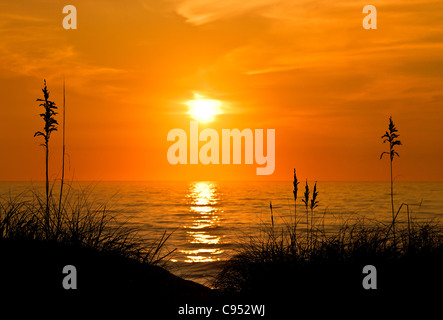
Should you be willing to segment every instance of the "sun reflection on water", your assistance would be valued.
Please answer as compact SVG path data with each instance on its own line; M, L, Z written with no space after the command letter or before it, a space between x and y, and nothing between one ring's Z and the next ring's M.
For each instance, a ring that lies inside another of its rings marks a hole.
M190 184L187 196L190 206L190 213L192 217L192 222L184 226L186 230L188 244L194 248L198 248L191 250L180 250L186 257L185 262L211 262L220 260L219 255L223 253L223 250L217 246L221 244L222 237L213 231L220 226L221 221L219 214L223 212L217 206L219 201L216 184L211 182L195 182Z

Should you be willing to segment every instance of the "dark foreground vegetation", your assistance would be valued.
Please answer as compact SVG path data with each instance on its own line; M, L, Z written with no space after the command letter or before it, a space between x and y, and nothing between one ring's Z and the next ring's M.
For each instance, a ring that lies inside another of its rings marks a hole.
M0 287L3 305L7 305L5 298L14 303L32 303L41 304L50 310L49 315L61 308L80 311L86 309L108 314L117 309L123 309L127 312L144 310L148 315L176 313L175 305L181 304L185 301L206 301L213 298L213 291L206 287L180 278L167 271L163 266L170 252L165 252L164 245L168 238L166 234L155 242L147 241L140 236L136 228L116 220L104 206L92 207L89 202L87 194L70 192L65 197L60 207L58 197L50 197L49 216L46 206L46 200L34 192L32 199L24 200L24 197L0 199ZM67 265L75 266L77 273L77 289L64 289L62 282L68 273L63 273L63 268Z
M395 239L391 227L378 222L367 225L362 220L342 225L338 231L328 234L319 229L312 229L306 233L301 231L296 233L293 226L287 226L286 230L276 230L271 226L267 228L264 236L251 239L250 243L242 245L237 255L227 262L224 269L218 276L213 286L228 296L236 296L238 300L247 299L266 301L275 314L305 314L306 312L317 315L361 316L370 313L388 315L387 311L397 314L419 309L425 312L437 307L434 301L441 298L441 290L443 283L443 234L441 226L437 222L411 223L407 226L397 226ZM376 289L363 289L363 280L367 274L363 274L363 269L367 264L376 267L377 274Z
M147 319L181 319L187 316L177 316L178 307L186 305L220 307L225 304L266 304L265 319L284 319L291 315L337 315L345 318L371 312L378 313L385 307L395 312L424 307L430 311L434 306L429 298L441 297L443 261L443 231L437 222L417 223L412 221L406 226L397 225L394 236L392 228L381 223L366 224L362 221L342 225L335 233L327 233L317 228L295 230L293 225L282 230L269 226L262 236L242 245L237 255L227 262L213 284L214 290L175 276L162 267L170 254L164 250L166 235L155 242L149 242L139 236L136 229L118 221L103 207L92 208L83 193L66 193L60 207L58 198L52 197L48 216L46 201L36 194L29 201L22 198L0 200L0 292L14 302L36 302L50 309L75 307L78 312L90 308L105 314L113 313L117 308L130 312L144 312ZM78 273L77 290L65 290L61 284L65 276L62 272L65 265L74 265ZM377 271L377 290L365 290L362 285L365 276L362 272L365 265L374 265ZM213 314L212 318L237 319L231 315ZM193 315L188 318L205 318ZM253 316L237 316L243 319ZM4 306L9 306L3 297Z

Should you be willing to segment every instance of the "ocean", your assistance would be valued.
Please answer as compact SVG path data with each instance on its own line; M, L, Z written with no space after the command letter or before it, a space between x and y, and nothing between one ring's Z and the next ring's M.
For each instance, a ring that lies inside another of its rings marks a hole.
M65 189L83 190L93 205L106 204L108 211L125 221L138 227L143 235L150 240L159 239L164 232L171 233L165 249L174 251L167 266L170 271L184 278L208 285L220 269L223 263L235 254L239 244L252 237L258 237L263 233L264 226L271 225L270 203L272 202L275 229L279 230L294 221L295 211L292 181L262 182L236 182L195 181L191 182L73 182ZM313 214L313 223L328 232L332 231L342 222L355 219L376 220L388 224L392 219L389 182L325 182L319 181L317 185L319 203ZM441 219L443 215L443 182L398 182L394 185L396 209L403 203L409 204L410 214L415 220ZM25 198L31 195L30 189L44 193L44 182L0 182L0 195L4 198L13 197L21 194ZM296 215L299 229L306 229L306 211L301 200L305 190L305 182L299 184ZM406 223L407 219L406 211L402 211L398 218L398 223ZM314 183L309 181L311 196Z

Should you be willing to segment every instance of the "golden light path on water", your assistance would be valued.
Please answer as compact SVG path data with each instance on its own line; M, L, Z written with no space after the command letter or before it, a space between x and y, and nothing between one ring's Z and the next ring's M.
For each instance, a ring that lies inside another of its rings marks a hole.
M221 237L211 232L214 229L220 225L219 209L215 206L218 204L217 191L214 183L202 181L200 182L195 182L190 185L187 197L190 202L190 213L192 216L192 222L184 227L186 230L187 242L200 248L192 250L180 250L180 252L186 255L185 262L211 262L221 260L217 257L224 251L216 245L221 244Z

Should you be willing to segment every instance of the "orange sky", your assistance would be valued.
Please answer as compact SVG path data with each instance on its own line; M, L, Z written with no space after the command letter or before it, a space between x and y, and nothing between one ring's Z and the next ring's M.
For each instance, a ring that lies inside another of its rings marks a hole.
M65 75L67 90L67 178L78 180L216 180L291 179L292 168L296 166L300 180L386 180L390 177L388 159L379 160L380 153L387 150L380 138L387 127L389 115L393 116L404 145L398 148L400 158L395 160L395 180L443 180L443 2L430 0L344 1L283 0L223 1L204 0L74 1L70 2L34 0L15 2L0 0L0 149L0 180L44 180L44 151L34 133L43 126L36 98L40 98L44 77L56 103L62 105L62 80ZM193 98L195 92L223 102L223 112L213 122L200 126L217 129L276 129L276 167L273 175L256 177L256 165L169 165L166 155L171 142L166 141L168 131L174 128L189 129L188 107L183 103ZM50 177L54 179L60 176L61 131L52 135ZM362 7L367 4L376 5L378 12L378 30L362 29ZM78 30L64 30L62 9L65 4L75 5L78 11Z

